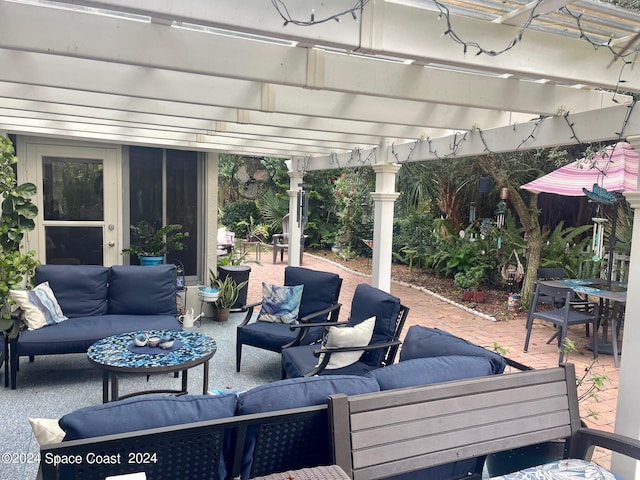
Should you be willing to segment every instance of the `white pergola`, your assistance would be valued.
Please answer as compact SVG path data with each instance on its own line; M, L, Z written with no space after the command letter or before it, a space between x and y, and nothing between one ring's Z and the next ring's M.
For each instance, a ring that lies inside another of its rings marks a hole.
M295 193L306 171L368 164L376 171L373 283L382 288L390 288L391 231L380 228L392 220L396 173L401 163L624 138L640 148L640 112L624 92L640 93L637 54L640 13L588 0L490 1L378 0L270 1L192 0L0 1L0 132L50 137L289 158L291 210L295 211ZM640 299L628 297L616 430L640 439L640 420L635 401L640 395L633 368L640 365L640 326L633 321L640 316ZM636 463L614 458L614 468L626 477L636 474ZM640 288L640 268L632 255L629 290ZM640 250L640 214L636 213L632 251ZM633 208L640 212L640 193L626 195ZM498 55L478 54L477 42L486 51L508 50ZM294 246L289 258L299 258Z

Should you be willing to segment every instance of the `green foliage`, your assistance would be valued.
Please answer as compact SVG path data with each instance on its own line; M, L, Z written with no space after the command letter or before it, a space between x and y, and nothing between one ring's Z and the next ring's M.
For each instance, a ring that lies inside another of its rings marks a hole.
M210 287L219 289L220 293L218 299L213 304L214 307L220 309L225 309L230 308L234 305L238 298L240 290L249 282L245 281L238 283L234 280L232 276L226 276L225 280L220 280L216 275L214 271L210 269L209 271L210 283Z
M249 221L241 220L237 225L246 228L246 238L256 238L264 243L269 236L269 228L267 224L261 223L256 223L253 216L249 216Z
M232 251L224 255L219 255L217 258L217 267L224 266L236 266L249 263L262 264L257 260L247 260L247 256L249 255L249 250L242 253L237 249L233 249Z
M336 214L340 223L336 238L336 243L343 251L363 252L365 247L361 240L367 238L371 238L372 226L368 217L369 195L373 188L373 172L371 168L362 167L355 169L345 169L334 182L334 196L336 208Z
M240 200L229 203L224 207L222 216L221 223L226 226L228 230L235 232L237 238L246 238L248 233L248 226L247 222L252 218L258 220L258 223L262 223L262 219L256 202L251 200Z
M26 232L31 231L35 228L34 218L38 215L38 208L31 202L31 198L36 192L35 184L29 183L17 185L14 167L18 160L14 153L14 148L10 140L5 137L0 137L0 199L2 203L2 215L0 219L0 306L2 318L7 318L9 314L8 302L9 298L9 291L20 287L21 282L30 279L38 263L35 252L22 252L21 242Z
M569 277L577 278L581 276L582 272L582 265L592 262L592 253L590 253L589 248L591 241L591 236L587 234L592 228L591 224L578 227L570 227L563 230L563 223L560 223L549 236L545 245L543 245L540 266L546 268L557 267L561 267L565 269Z
M594 368L597 362L596 360L592 360L581 375L579 374L576 375L576 383L578 390L578 402L591 398L597 401L599 400L599 392L604 388L605 384L611 382L611 378L606 374L595 372ZM565 337L564 342L561 348L565 355L565 361L569 362L569 356L577 350L573 341ZM587 416L598 420L599 413L589 407Z
M457 287L462 289L477 288L483 283L485 276L485 269L480 266L473 266L468 270L463 272L459 272L455 274L454 278L454 282Z
M163 256L172 251L179 251L184 249L184 244L181 240L189 236L188 232L180 232L182 225L178 224L169 224L157 229L152 226L149 222L143 220L131 226L132 236L132 242L130 247L122 250L122 254L134 254L138 256Z
M426 256L432 254L431 248L435 245L436 240L434 216L429 212L415 209L406 217L394 219L393 254L393 258L399 262L409 264L411 269L414 264L419 266L425 264Z

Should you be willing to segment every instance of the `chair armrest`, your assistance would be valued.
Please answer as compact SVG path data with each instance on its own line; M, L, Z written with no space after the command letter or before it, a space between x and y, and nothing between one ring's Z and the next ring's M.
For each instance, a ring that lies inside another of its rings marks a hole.
M337 322L341 305L340 303L337 303L323 310L309 314L299 320L300 323L291 325L289 328L293 331L298 330L298 332L295 339L282 347L282 348L286 348L299 345L306 336L312 327L322 327L326 328L332 326L346 324L346 322ZM311 322L312 319L323 316L329 314L330 314L327 322Z
M313 351L314 356L318 357L322 354L324 354L323 361L309 372L304 375L306 377L317 375L325 369L329 362L332 353L362 351L362 352L395 346L399 346L403 343L399 340L393 340L385 342L381 342L365 346L347 347L324 347Z
M21 329L21 325L23 324L23 309L18 308L11 313L10 320L14 323L8 333L8 339L14 339L18 337Z
M594 449L597 446L635 459L640 461L640 440L624 436L619 434L588 428L579 428L573 437L571 442L569 454L571 458L578 458L590 460Z
M283 235L285 234L273 234L272 236L272 240L274 245L277 245L283 241L285 236Z
M244 319L243 320L240 324L238 324L237 328L243 327L249 323L252 317L255 307L256 307L262 304L262 301L261 301L250 304L241 307L241 311L245 311L247 312Z

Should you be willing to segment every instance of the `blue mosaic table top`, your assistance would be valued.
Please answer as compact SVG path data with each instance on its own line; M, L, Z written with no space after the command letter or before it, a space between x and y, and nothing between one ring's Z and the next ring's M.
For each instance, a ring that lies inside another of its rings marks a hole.
M188 331L158 330L148 330L146 331L136 331L108 337L95 343L88 349L87 354L91 361L105 366L121 368L158 368L175 366L199 360L205 357L213 355L217 349L215 340L202 334ZM181 347L174 351L157 348L157 353L150 354L146 353L134 353L128 348L135 336L140 333L145 333L150 337L170 336L182 343Z

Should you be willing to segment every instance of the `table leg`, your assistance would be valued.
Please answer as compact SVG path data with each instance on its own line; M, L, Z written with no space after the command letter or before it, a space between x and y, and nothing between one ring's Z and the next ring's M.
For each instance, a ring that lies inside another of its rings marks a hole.
M188 370L186 369L182 371L182 392L186 393L184 394L188 393L188 388L187 390L188 382L188 376L187 374Z
M111 401L115 401L119 400L119 384L118 377L117 373L113 372L111 374Z
M208 392L208 386L209 366L209 362L208 360L204 362L203 367L204 371L203 372L203 393L205 396Z
M108 403L109 401L109 380L110 375L108 371L107 370L103 370L103 403Z

